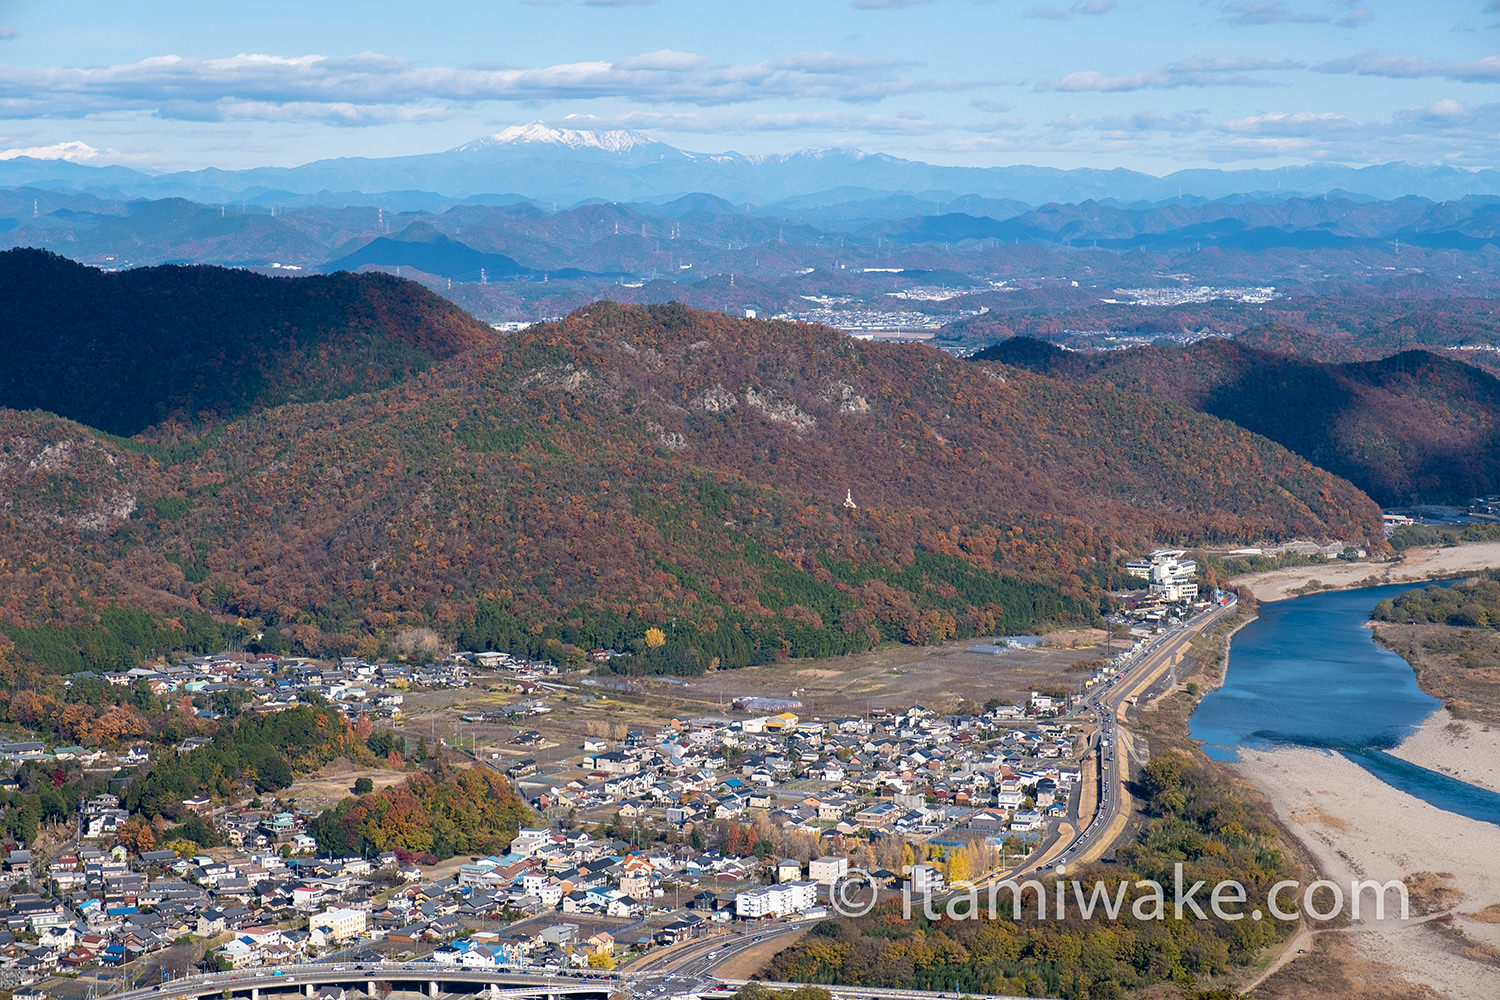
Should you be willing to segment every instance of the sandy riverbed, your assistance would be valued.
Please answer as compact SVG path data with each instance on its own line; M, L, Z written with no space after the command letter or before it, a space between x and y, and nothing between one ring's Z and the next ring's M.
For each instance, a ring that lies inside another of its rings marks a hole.
M1451 916L1434 920L1412 919L1362 920L1346 933L1365 957L1400 969L1406 977L1456 1000L1492 1000L1500 994L1500 873L1500 827L1447 813L1396 790L1344 758L1311 749L1289 748L1265 752L1242 751L1237 769L1265 792L1282 822L1306 847L1320 875L1348 887L1354 879L1405 880L1423 873L1433 873L1417 880L1426 890L1413 896L1414 904L1426 897Z
M1293 592L1316 581L1331 589L1347 589L1371 585L1448 578L1485 569L1500 567L1500 541L1470 543L1447 547L1409 550L1400 562L1337 562L1321 565L1274 570L1235 577L1229 583L1248 587L1260 602L1269 602L1296 596Z
M1410 762L1492 791L1500 792L1500 728L1481 722L1455 719L1447 709L1440 709L1427 719L1411 737L1390 752ZM1500 867L1500 857L1495 861Z

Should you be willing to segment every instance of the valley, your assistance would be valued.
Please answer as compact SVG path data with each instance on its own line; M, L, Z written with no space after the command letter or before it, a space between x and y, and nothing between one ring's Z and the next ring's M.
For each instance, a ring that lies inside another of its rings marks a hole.
M38 71L23 55L44 9L0 33L15 53L0 186L0 902L0 997L400 1000L407 998L742 1000L1276 1000L1307 996L1473 1000L1496 993L1500 561L1500 190L1481 84L1493 57L1392 57L1396 10L1223 2L1182 15L1221 58L1075 35L1161 14L1094 2L1011 11L936 1L797 10L796 55L771 8L729 39L762 57L661 47L704 15L664 4L523 4L466 14L486 31L406 18L411 46L472 45L464 68L379 52L390 12L371 6L322 55L138 56L140 63ZM187 120L200 156L120 151L92 131L179 130ZM997 76L989 20L1048 43L1016 47L1024 85ZM1333 105L1389 86L1404 103L1332 113L1266 110L1291 97ZM1371 878L1413 910L1388 921L1323 905L1359 901ZM308 14L271 5L222 34L254 39L261 21L308 29ZM805 147L800 137L862 130L889 152ZM75 101L94 144L43 136ZM1053 68L1102 50L1137 72ZM964 31L918 59L940 11ZM1467 22L1442 31L1453 49L1488 36ZM1233 117L1199 107L1239 94Z

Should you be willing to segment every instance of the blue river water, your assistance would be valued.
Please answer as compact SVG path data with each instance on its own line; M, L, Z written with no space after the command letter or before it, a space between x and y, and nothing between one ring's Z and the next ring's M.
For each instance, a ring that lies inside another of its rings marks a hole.
M1348 591L1328 592L1262 605L1257 619L1237 633L1231 643L1228 677L1222 687L1206 695L1190 721L1191 736L1204 742L1204 751L1215 760L1235 761L1237 748L1267 749L1279 745L1304 746L1341 754L1387 784L1444 810L1500 825L1500 795L1423 768L1388 754L1442 704L1418 688L1413 670L1404 659L1378 646L1366 624L1374 605L1415 585L1393 585Z

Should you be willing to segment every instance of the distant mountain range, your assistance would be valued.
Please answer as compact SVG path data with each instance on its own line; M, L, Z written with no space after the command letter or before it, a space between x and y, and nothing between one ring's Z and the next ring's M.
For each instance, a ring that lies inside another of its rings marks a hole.
M512 278L530 278L555 277L561 280L611 277L574 268L558 268L548 271L526 266L503 254L481 252L440 232L428 222L415 222L395 236L378 238L350 254L323 265L324 271L355 270L370 266L410 268L419 273L466 282L482 282Z
M585 199L661 201L696 192L706 192L739 204L814 198L825 204L851 200L849 194L907 193L942 203L968 195L1040 205L1055 201L1112 200L1122 203L1161 201L1181 197L1219 198L1249 194L1273 197L1348 193L1360 198L1389 199L1412 195L1445 201L1475 194L1500 194L1500 172L1392 163L1359 168L1322 164L1259 170L1183 170L1162 177L1121 169L1060 169L1026 166L981 168L942 166L846 149L810 150L774 155L687 152L634 131L589 132L534 124L509 128L440 153L377 158L335 158L289 168L215 169L152 174L121 167L97 167L22 157L0 162L0 187L26 186L87 191L128 198L178 197L208 203L326 194L332 200L351 193L422 192L449 198L500 196L512 191L530 199L570 204Z
M918 215L923 205L907 195L803 208L787 203L784 216L751 211L702 192L661 203L586 203L557 211L524 200L495 204L450 203L440 209L390 211L377 206L313 205L281 209L210 205L184 199L130 200L32 187L0 191L0 242L48 249L88 262L114 266L187 262L245 266L292 265L305 270L355 269L362 266L409 267L421 273L468 282L550 274L555 278L644 276L677 270L678 261L722 271L784 275L796 265L932 269L940 255L943 269L975 275L971 282L1014 276L1018 253L990 254L1000 247L1092 248L1174 255L1204 250L1319 254L1325 251L1477 251L1500 243L1500 196L1471 196L1446 203L1415 197L1384 201L1300 197L1261 201L1240 198L1127 206L1088 201L1028 208L1019 202L966 198L953 202L968 210ZM1039 265L1054 275L1065 266L1055 261ZM1337 259L1309 256L1326 270ZM927 247L926 257L908 252Z

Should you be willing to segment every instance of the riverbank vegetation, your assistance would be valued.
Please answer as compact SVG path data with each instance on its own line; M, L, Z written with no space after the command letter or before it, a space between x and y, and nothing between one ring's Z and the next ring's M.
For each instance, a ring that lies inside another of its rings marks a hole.
M1452 586L1431 586L1407 592L1381 602L1372 613L1377 640L1411 663L1421 689L1440 699L1456 718L1500 724L1500 571L1493 571Z
M1441 546L1446 547L1464 543L1500 540L1500 523L1488 522L1479 522L1465 525L1436 525L1420 524L1404 525L1395 529L1388 541L1393 551L1400 553L1409 549Z
M1500 571L1492 571L1452 586L1435 585L1408 591L1380 602L1372 612L1372 619L1379 622L1440 624L1469 628L1485 628L1500 629Z

